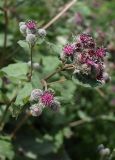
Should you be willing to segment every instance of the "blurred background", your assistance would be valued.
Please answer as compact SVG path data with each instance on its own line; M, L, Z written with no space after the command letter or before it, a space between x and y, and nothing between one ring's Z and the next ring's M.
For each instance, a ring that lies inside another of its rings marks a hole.
M85 88L72 82L68 74L64 73L64 76L69 80L61 84L56 84L52 85L57 94L60 98L61 104L61 109L59 113L54 113L46 109L39 118L30 117L24 124L17 133L15 139L11 140L8 135L12 132L24 115L23 109L15 105L11 107L6 119L3 131L1 131L0 142L0 159L4 160L8 159L13 160L30 160L34 159L39 160L95 160L99 159L99 155L97 151L97 147L99 144L103 144L112 150L115 148L115 0L78 0L62 17L47 29L47 36L45 41L37 46L34 51L33 58L34 62L39 63L40 67L35 72L33 80L33 84L34 88L40 88L40 79L54 70L58 66L59 62L58 55L59 57L61 46L72 40L75 35L85 32L92 34L95 38L98 44L107 48L108 52L107 59L108 72L111 77L111 82L110 82L100 89ZM29 62L29 53L21 48L16 42L23 38L19 31L19 27L18 25L20 21L26 21L30 19L37 21L38 27L44 26L47 23L58 13L62 10L65 5L69 0L14 0L7 0L8 17L5 20L5 15L2 9L4 6L5 0L0 0L0 69L10 64L17 62ZM16 86L16 82L12 81L9 82L6 78L0 80L0 109L4 108L3 100L8 101L3 96L7 94L9 98ZM4 42L4 33L7 32L6 42ZM0 116L3 114L0 111Z

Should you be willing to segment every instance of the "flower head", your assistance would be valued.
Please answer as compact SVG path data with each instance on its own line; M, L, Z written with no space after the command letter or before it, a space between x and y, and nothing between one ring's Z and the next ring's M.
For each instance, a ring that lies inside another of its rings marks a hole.
M96 53L97 57L103 58L106 54L105 48L100 48L96 50Z
M56 100L54 101L53 102L51 106L51 109L56 112L58 112L60 108L60 102Z
M40 104L35 104L30 107L30 113L33 115L31 116L36 116L34 117L41 115L43 108Z
M24 36L26 35L26 31L27 27L25 24L21 24L23 25L20 24L20 31Z
M44 38L46 35L47 34L45 29L40 28L39 30L38 28L38 36L42 38Z
M66 56L70 56L74 54L75 49L75 45L71 44L68 44L64 46L63 51L63 52Z
M30 101L38 101L40 96L43 94L43 91L39 89L35 89L33 90L32 90L30 98Z
M35 43L37 39L35 35L30 33L31 34L27 34L26 39L26 40L30 45L34 46Z
M93 57L94 55L95 57L96 52L95 54L95 50L91 49L89 49L88 52L89 56Z
M83 43L87 43L87 42L92 40L92 37L88 34L81 34L80 37L81 42Z
M81 34L79 37L79 39L83 45L84 48L94 48L95 47L95 43L92 37L90 36L92 35L86 34Z
M54 100L54 96L52 92L48 91L45 91L40 97L40 99L41 103L45 106L51 106Z
M36 103L30 107L30 110L32 114L32 115L36 116L35 115L37 116L41 110L40 111L41 107L43 109L45 107L51 108L53 111L58 111L60 107L60 103L57 99L54 94L54 91L50 89L44 91L39 89L34 89L31 93L30 100L33 104L34 101Z
M63 49L63 54L60 55L62 61L65 60L65 58L67 58L70 57L71 59L68 59L68 61L66 61L67 63L73 63L74 69L75 72L73 72L76 78L77 77L77 78L79 77L80 80L83 81L84 84L85 79L87 79L86 81L89 83L91 82L94 81L94 83L100 84L101 83L104 84L104 82L107 82L110 77L107 74L105 74L105 67L104 66L106 65L104 64L104 56L106 55L106 51L105 48L99 48L95 46L97 45L94 39L93 39L93 37L90 35L89 34L82 34L76 37L75 41L73 43L65 45ZM88 78L90 82L88 82Z
M37 28L36 23L35 21L31 20L30 20L27 22L26 23L27 28L31 30L32 29L36 29Z

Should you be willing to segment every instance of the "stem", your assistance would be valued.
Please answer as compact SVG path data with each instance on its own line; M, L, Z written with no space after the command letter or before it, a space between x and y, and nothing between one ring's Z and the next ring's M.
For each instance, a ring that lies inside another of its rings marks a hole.
M68 125L71 127L73 127L78 126L87 122L88 121L82 120L78 120L73 122L72 122Z
M60 13L59 13L50 21L42 28L47 29L49 27L63 15L71 6L75 4L76 0L73 0L71 1L67 4L65 6Z
M28 77L29 79L30 82L32 78L33 66L33 60L32 55L33 51L33 47L34 46L30 45L30 58L31 64L30 69L30 73Z
M97 88L96 89L96 90L102 98L106 99L106 95L105 94L101 89Z
M64 68L60 68L58 69L44 78L45 82L46 81L53 76L58 73L62 71L63 69Z
M1 127L3 123L7 113L10 106L10 102L6 107L2 117L0 121L0 125ZM0 127L0 129L1 129L1 128Z
M73 64L65 64L65 65L61 67L55 71L44 78L45 82L46 81L56 74L66 69L73 69L74 68Z
M31 69L30 76L32 77L33 66L32 53L32 45L30 48L31 61Z
M62 83L66 81L67 80L63 77L59 80L48 83L47 84L47 85L51 85L57 83Z
M3 9L4 13L5 24L4 37L4 49L6 49L7 45L7 36L8 22L8 15L7 4L7 0L4 0L4 11Z

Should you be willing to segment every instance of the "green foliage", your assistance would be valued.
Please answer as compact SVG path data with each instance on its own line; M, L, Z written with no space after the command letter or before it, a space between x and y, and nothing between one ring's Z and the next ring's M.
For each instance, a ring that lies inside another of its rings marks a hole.
M12 146L10 137L4 136L0 136L0 159L2 160L6 159L13 160L15 154L14 153L13 148L13 144Z
M27 73L28 73L28 67L27 63L23 63L21 62L19 63L11 64L6 67L2 68L2 70L0 71L2 71L8 76L12 78L16 78L20 79L25 78Z
M19 106L23 106L24 104L28 102L30 94L32 90L32 86L31 83L26 83L22 86L24 87L22 87L18 90L18 94L15 102L15 105Z
M0 134L0 160L77 160L75 159L84 160L97 160L100 158L97 152L97 146L102 143L112 151L115 147L115 136L114 132L115 114L115 93L114 89L115 85L115 74L114 70L115 62L115 46L114 48L115 35L114 22L115 16L114 12L115 8L115 1L102 0L98 1L95 0L77 1L73 7L68 11L49 28L47 28L47 35L46 39L39 39L36 46L33 50L33 62L36 62L40 64L39 69L33 69L33 74L31 83L29 82L28 75L30 69L27 64L30 59L30 49L28 43L24 40L19 39L26 39L19 32L18 24L19 20L26 21L29 19L33 19L38 22L38 28L40 28L59 12L67 2L66 0L41 0L37 1L33 0L28 1L22 0L9 0L7 7L9 8L8 13L7 40L7 47L5 48L4 43L5 23L4 14L1 8L4 4L4 1L0 1L0 78L0 121L9 102L14 98L5 117L3 124L0 124L1 133ZM54 89L58 98L61 103L60 113L54 113L48 108L45 109L40 117L29 117L17 133L13 140L8 136L20 123L24 119L25 111L30 105L29 99L32 89L38 88L42 88L41 79L53 72L61 65L58 57L62 50L62 46L67 42L72 41L72 35L78 34L89 30L97 40L98 44L109 49L110 55L107 62L107 69L112 78L111 82L103 86L98 82L83 76L78 75L75 77L71 77L73 71L64 71L57 74L48 80L50 87ZM75 16L78 12L82 14L83 20L82 25L76 22ZM65 77L66 80L61 83L50 83L53 81L57 81ZM100 89L96 87L98 87L103 87Z
M17 42L25 51L29 51L29 44L24 40L20 40Z

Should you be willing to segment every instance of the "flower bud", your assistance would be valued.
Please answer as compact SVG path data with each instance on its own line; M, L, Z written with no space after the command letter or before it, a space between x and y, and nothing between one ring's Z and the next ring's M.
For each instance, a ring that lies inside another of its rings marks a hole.
M38 89L35 89L31 92L30 101L38 101L39 97L43 94L42 90Z
M109 156L110 154L110 149L108 148L104 148L106 149L103 149L99 152L102 157Z
M106 83L110 81L111 78L110 77L108 73L104 72L103 74L103 78Z
M33 63L32 66L33 64L33 69L37 69L36 70L40 68L40 64L36 62L37 63ZM31 61L28 61L27 63L29 67L31 67Z
M30 107L30 111L33 117L34 116L37 117L35 116L40 116L42 112L43 109L41 105L35 104Z
M25 23L25 22L19 22L19 27L26 24Z
M48 91L53 94L55 94L55 92L52 88L48 88Z
M25 37L26 33L27 26L24 24L20 26L20 31Z
M51 108L54 112L58 112L60 108L60 102L59 102L55 100L52 104L51 107Z
M38 36L41 36L39 37L44 38L45 37L47 33L46 34L46 30L41 28L42 29L38 29Z
M33 63L33 68L35 69L39 69L40 68L40 64L38 63Z
M28 61L27 64L30 68L31 66L31 61Z
M27 34L26 39L26 41L32 45L33 47L36 41L37 40L35 35L33 34Z
M99 152L103 149L104 149L104 145L102 144L100 144L97 149Z

